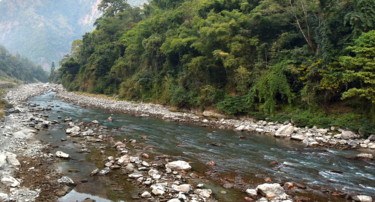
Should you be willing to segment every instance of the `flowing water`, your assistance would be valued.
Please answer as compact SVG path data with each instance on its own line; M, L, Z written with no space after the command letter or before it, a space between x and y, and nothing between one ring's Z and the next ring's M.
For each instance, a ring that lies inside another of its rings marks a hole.
M344 158L360 153L353 150L348 151L316 148L306 148L301 144L297 142L260 135L208 128L191 125L186 125L150 118L143 118L122 114L113 114L100 110L81 107L64 102L56 98L51 93L33 98L28 102L43 106L52 105L56 106L50 114L50 120L57 120L57 116L70 117L74 120L87 121L98 120L106 126L120 128L115 134L120 137L137 139L144 144L154 148L152 154L166 154L192 162L193 168L207 170L206 163L212 161L216 163L214 172L224 176L242 176L245 181L251 182L255 175L270 177L277 182L283 182L292 181L304 184L317 189L353 193L358 193L375 196L375 161L364 161ZM81 160L88 155L73 152L79 145L71 141L63 142L59 141L66 136L61 126L53 128L41 135L42 139L55 146L59 146L59 150L66 151L72 155L73 160L64 162L59 165L60 170L66 173L68 169L76 169L82 171L78 173L68 173L71 177L82 178L88 178L88 182L82 187L78 187L71 193L61 199L61 201L70 201L77 198L85 198L91 196L86 194L96 195L96 201L118 200L122 194L115 194L108 190L108 183L103 180L89 178L87 174L95 168L96 164ZM230 192L229 195L220 197L224 201L234 201L227 198L233 196ZM137 189L133 187L125 191L137 194ZM276 161L280 163L277 170L270 164ZM104 122L109 116L113 116L113 122ZM221 189L213 183L212 187L215 191ZM131 200L130 194L125 197L127 201ZM148 136L144 141L140 136Z

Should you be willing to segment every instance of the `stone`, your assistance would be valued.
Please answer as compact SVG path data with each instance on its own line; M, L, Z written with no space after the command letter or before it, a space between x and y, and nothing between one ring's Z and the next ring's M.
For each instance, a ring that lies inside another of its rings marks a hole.
M190 184L183 184L181 185L172 185L172 189L177 192L187 193L191 191L191 187L192 188Z
M133 174L129 174L128 177L131 178L139 178L144 176L140 173L131 173Z
M0 191L0 201L8 201L9 199L9 195L8 194L2 193Z
M375 141L375 135L371 135L366 139L370 141Z
M357 137L357 135L351 131L343 131L345 130L341 131L341 137L342 139L346 139L347 140L352 139Z
M302 134L292 134L291 137L292 141L293 140L303 141L305 138L306 137Z
M205 198L210 198L212 193L212 190L210 189L196 189L194 192L194 193L199 195L200 197Z
M0 153L0 168L3 168L7 163L7 158L6 154L2 153Z
M110 172L110 168L108 167L107 167L103 168L103 169L99 171L98 175L102 175L103 176L109 173Z
M372 202L373 200L371 196L361 195L356 195L358 196L354 196L353 199L353 200L361 202Z
M63 176L62 178L58 179L58 183L63 184L70 185L74 185L75 183L72 179L67 176Z
M78 126L74 126L71 128L66 129L66 134L77 133L81 132L80 131L80 127Z
M177 198L173 198L175 199L171 199L166 202L181 202L181 200Z
M275 136L278 137L288 137L293 133L295 128L291 125L286 125L281 127L276 131Z
M141 196L143 198L150 198L152 196L151 193L150 193L147 191L146 191L142 193Z
M222 114L220 114L213 111L207 110L205 110L202 114L203 116L208 117L222 118L226 117Z
M369 143L367 146L369 147L367 148L374 149L375 149L375 143L373 142Z
M97 120L93 120L92 123L95 124L99 124L99 121Z
M93 176L99 173L100 170L97 168L93 170L90 174L90 176Z
M65 158L66 159L70 157L70 155L61 151L57 151L56 154L57 157L61 158Z
M133 164L132 163L128 163L130 164L126 165L125 169L130 172L133 172L135 168Z
M373 159L373 155L368 153L361 153L355 156L358 158L369 159Z
M247 189L246 192L249 196L254 197L258 196L257 195L257 190L255 189Z
M182 160L178 161L174 161L167 164L166 165L165 167L168 169L168 168L174 170L190 170L191 168L190 164L184 161L180 161Z
M164 195L166 190L165 186L167 185L163 183L159 183L157 184L151 185L152 193L153 194L158 196L160 195Z
M130 160L128 155L124 155L120 157L117 162L119 165L126 165L130 163Z
M1 179L1 183L7 186L14 187L18 187L20 184L20 182L16 179L10 176L3 176Z
M246 128L245 127L244 125L241 125L237 127L234 129L237 131L242 131Z
M261 195L266 197L269 198L274 198L281 195L285 193L284 189L282 188L280 184L276 183L270 184L271 183L266 183L264 184L258 185L256 189Z

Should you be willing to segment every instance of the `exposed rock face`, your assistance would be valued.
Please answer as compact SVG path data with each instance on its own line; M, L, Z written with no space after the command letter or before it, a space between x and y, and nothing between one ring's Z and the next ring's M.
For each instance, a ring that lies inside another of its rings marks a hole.
M190 164L184 161L174 161L172 162L171 162L167 164L166 163L166 168L168 168L174 170L190 170L191 168Z
M284 126L283 126L276 131L275 136L280 137L289 137L294 131L294 127L290 125L286 125Z

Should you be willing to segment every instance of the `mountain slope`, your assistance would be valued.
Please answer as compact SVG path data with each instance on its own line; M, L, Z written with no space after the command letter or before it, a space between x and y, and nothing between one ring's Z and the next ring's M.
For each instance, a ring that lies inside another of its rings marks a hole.
M0 81L9 80L19 80L25 82L36 82L40 81L44 82L48 80L48 77L46 72L42 70L42 68L37 66L26 58L19 56L20 55L15 56L9 53L4 47L0 46Z

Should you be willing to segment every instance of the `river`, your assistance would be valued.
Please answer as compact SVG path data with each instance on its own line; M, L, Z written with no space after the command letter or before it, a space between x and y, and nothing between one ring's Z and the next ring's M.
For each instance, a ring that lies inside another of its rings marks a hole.
M331 192L343 192L353 194L359 193L374 196L375 190L375 162L344 158L361 152L354 150L340 150L316 148L307 148L297 142L261 135L222 130L172 122L157 119L136 117L124 114L113 114L100 110L80 107L60 100L54 97L54 92L45 95L34 97L28 102L44 106L51 105L55 106L48 114L50 120L57 120L58 116L65 117L71 117L75 120L88 121L97 120L110 128L117 128L112 132L117 138L136 139L154 156L167 154L190 162L194 169L212 175L213 179L217 178L240 179L249 184L255 184L251 188L255 188L257 184L262 183L261 179L269 177L276 182L286 182L291 181L306 185L321 192L315 192L309 196L319 200L330 197L324 194L325 189ZM136 188L127 185L130 193L123 195L119 192L108 191L108 182L103 179L90 179L87 174L97 167L97 162L90 160L95 153L85 154L74 152L80 146L70 140L62 142L61 139L66 137L63 123L51 128L40 135L41 139L63 151L69 152L72 156L72 160L61 162L58 166L61 172L76 178L88 178L88 182L78 187L72 192L60 200L65 201L80 198L84 199L91 194L96 201L118 200L122 198L127 201L131 201L131 195L137 192ZM217 197L223 201L234 201L229 198L235 197L244 198L239 192L229 190L227 194ZM210 185L214 192L225 188L220 187L220 179ZM112 122L104 122L110 116L114 118ZM207 166L207 162L214 162L215 166ZM81 171L77 173L67 172L73 169Z

